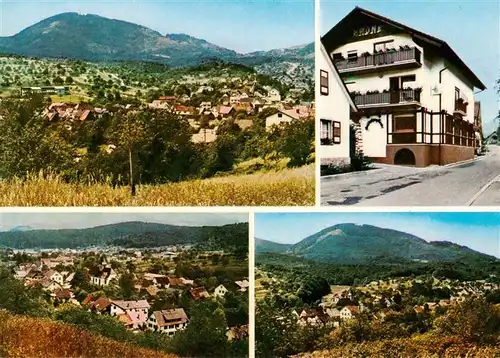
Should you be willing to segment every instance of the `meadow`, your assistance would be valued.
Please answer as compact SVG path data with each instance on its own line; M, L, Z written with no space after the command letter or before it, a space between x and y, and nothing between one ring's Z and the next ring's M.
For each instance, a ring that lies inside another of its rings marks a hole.
M68 356L69 352L74 357L102 357L161 358L176 358L176 355L162 353L153 350L135 347L129 344L113 340L78 328L71 325L55 322L45 319L11 315L8 312L0 312L0 356L5 357L29 357L52 358Z
M475 344L465 342L461 339L457 337L436 337L431 334L427 334L419 337L381 340L358 343L351 343L339 348L317 351L298 355L294 357L313 358L319 358L334 357L345 358L368 357L384 357L389 358L410 357L433 358L470 357L474 357L491 358L500 356L500 348L489 346L482 347Z
M114 187L105 183L69 183L56 175L30 175L26 178L20 179L16 178L0 181L0 206L310 206L314 205L315 193L314 165L308 165L303 167L272 172L225 176L206 179L200 179L168 184L155 185L151 184L136 186L136 196L131 196L129 186Z

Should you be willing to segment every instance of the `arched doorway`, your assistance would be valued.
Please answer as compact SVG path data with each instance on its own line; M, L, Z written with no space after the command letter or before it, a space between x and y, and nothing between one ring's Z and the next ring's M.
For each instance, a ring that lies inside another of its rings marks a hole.
M416 161L414 153L410 150L406 148L403 148L396 152L395 156L394 157L394 164L399 165L403 165L414 166L416 163Z

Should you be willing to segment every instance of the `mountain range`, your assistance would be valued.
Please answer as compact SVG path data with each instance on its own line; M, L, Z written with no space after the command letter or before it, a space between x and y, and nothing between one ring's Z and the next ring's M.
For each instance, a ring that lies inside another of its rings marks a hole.
M255 249L257 253L269 252L274 253L280 253L291 256L303 258L320 262L346 264L365 264L369 262L385 262L406 260L417 261L461 261L496 260L495 257L483 254L466 247L447 241L436 241L428 242L421 238L405 232L368 225L360 225L348 223L331 226L318 232L288 247L265 240L256 240Z
M6 248L23 249L39 248L43 249L66 248L82 248L96 246L147 247L153 247L180 244L188 244L199 245L206 249L240 250L245 247L248 251L248 223L242 223L219 226L180 226L142 222L123 222L125 223L112 224L90 228L80 229L23 230L13 230L5 232L0 232L0 247Z
M163 34L143 26L120 20L111 19L92 14L62 13L43 20L12 36L0 38L0 53L5 53L36 57L61 58L94 61L127 61L132 60L161 62L173 67L193 66L214 59L241 64L268 72L270 66L278 66L275 72L286 76L288 72L296 72L298 66L312 75L314 61L314 43L288 48L242 54L185 34Z

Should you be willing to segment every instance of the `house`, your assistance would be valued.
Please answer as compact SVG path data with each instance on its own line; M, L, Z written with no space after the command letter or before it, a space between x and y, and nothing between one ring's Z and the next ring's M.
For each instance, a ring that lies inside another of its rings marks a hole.
M211 110L212 107L211 102L201 102L199 108L203 110L203 111L207 111Z
M110 314L116 316L126 313L132 312L136 312L140 311L146 314L150 306L146 300L130 301L115 300L111 300L110 304L111 304Z
M154 311L149 318L147 322L147 328L150 330L167 334L172 337L176 332L185 328L188 322L188 318L183 308L177 308L173 309L158 311Z
M223 118L230 118L234 117L236 111L235 110L233 106L220 106L218 110L219 115Z
M117 319L128 328L131 329L138 329L142 327L146 324L147 318L147 314L141 311L133 311L135 312L130 312L123 314L117 316Z
M198 287L196 288L191 288L189 291L193 299L197 301L200 300L206 299L210 297L209 293L208 293L204 287Z
M101 265L91 268L89 272L90 276L90 282L95 285L100 286L105 286L109 285L112 280L118 278L118 276L112 268L108 266Z
M317 110L316 115L320 122L320 146L319 153L321 164L350 164L350 119L351 111L357 112L357 108L352 99L346 86L326 50L322 44L320 46L320 54L316 60L318 62L317 69L319 76L316 88Z
M324 308L319 307L317 308L311 308L303 309L299 316L298 323L299 325L306 326L304 325L311 326L324 325L328 322L330 318L323 309Z
M228 291L228 290L225 286L221 284L222 285L217 286L214 291L214 295L221 298L225 296L225 295Z
M91 311L93 311L99 314L103 314L107 313L109 314L111 310L111 300L108 299L104 297L101 297L96 300L90 303L90 307Z
M240 281L235 281L235 283L239 288L239 290L237 291L246 292L248 290L249 286L249 281L245 279L246 280Z
M330 318L331 319L337 319L341 317L341 311L339 309L335 308L328 308L326 309L326 313Z
M281 102L281 97L280 92L276 89L269 89L268 91L268 95L266 96L266 100L269 102L273 103L277 102Z
M176 107L175 105L175 113L181 116L185 116L194 115L196 114L196 109L193 107L185 106L181 105L177 105Z
M280 110L277 112L265 118L266 126L266 128L270 128L276 125L278 125L278 126L283 123L288 123L292 122L292 121L300 118L300 114L295 112L297 111L289 110Z
M321 43L337 69L348 89L358 110L350 112L356 138L356 149L377 162L389 164L412 165L422 167L433 165L442 165L474 158L474 134L474 89L483 90L487 88L445 41L364 9L357 7L321 38ZM324 112L321 107L323 101L316 104L320 119ZM321 80L326 84L326 79Z
M58 272L53 270L50 270L46 272L44 276L48 279L62 286L65 282L64 278L62 274Z
M50 295L54 300L55 301L60 303L72 301L74 299L74 295L70 290L66 289L58 289L53 292Z
M342 320L351 319L355 317L358 313L359 312L357 307L355 306L346 306L340 310L340 317Z
M111 300L110 305L110 314L117 317L119 321L123 323L127 327L133 329L137 329L143 326L146 322L148 318L147 314L150 307L149 303L145 300L133 301L125 301Z

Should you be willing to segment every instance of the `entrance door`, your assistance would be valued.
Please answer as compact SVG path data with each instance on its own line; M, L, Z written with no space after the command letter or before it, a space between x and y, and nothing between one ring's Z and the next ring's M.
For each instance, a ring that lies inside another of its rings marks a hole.
M400 91L399 93L400 87L399 82L399 77L391 77L390 80L390 89L389 87L390 93L390 103L392 104L399 103L400 101Z

